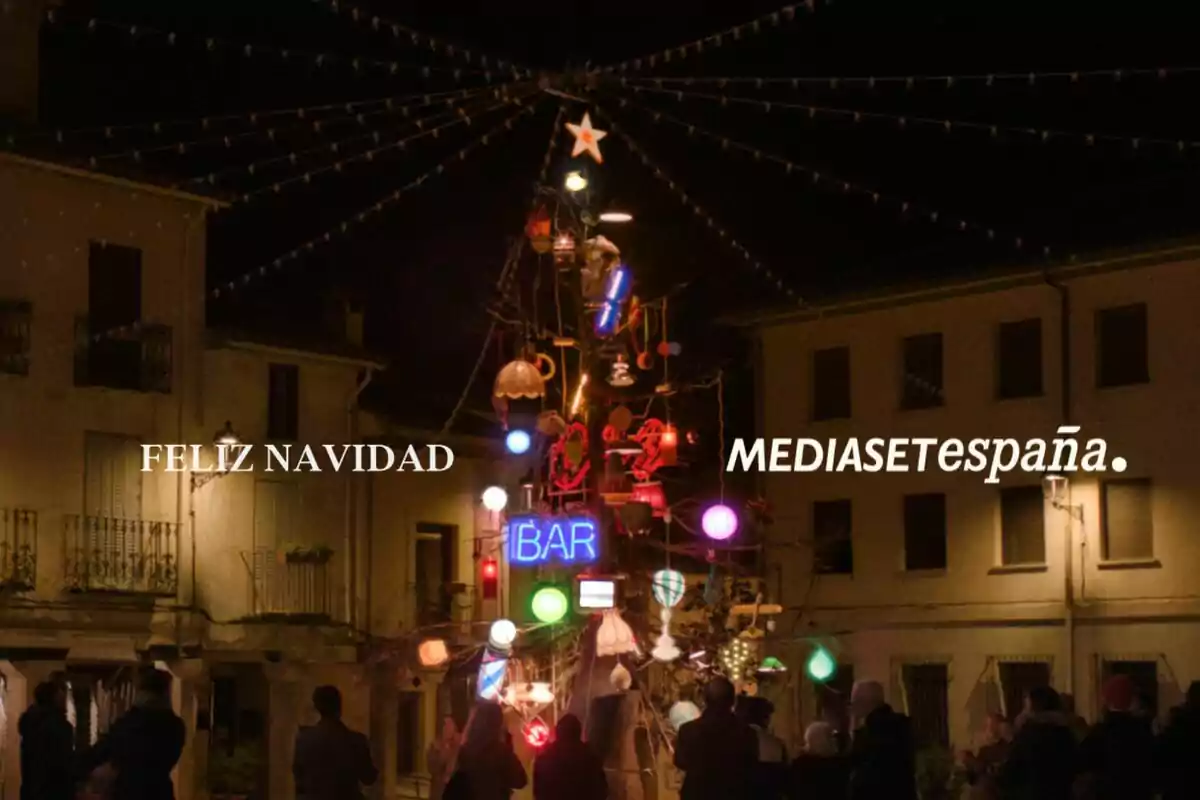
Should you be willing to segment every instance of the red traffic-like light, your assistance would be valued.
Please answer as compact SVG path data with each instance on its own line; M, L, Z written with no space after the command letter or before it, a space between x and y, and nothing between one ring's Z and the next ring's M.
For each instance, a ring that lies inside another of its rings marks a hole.
M498 595L498 575L499 571L497 561L493 559L486 559L481 564L482 598L486 600L496 599Z

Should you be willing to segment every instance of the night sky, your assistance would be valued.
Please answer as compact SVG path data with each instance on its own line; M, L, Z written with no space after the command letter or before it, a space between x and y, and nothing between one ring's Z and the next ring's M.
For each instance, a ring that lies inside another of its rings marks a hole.
M618 81L604 81L588 95L614 116L666 175L751 254L751 260L732 250L612 134L601 144L607 160L596 178L611 204L631 210L637 221L615 235L648 298L673 290L673 325L685 350L680 366L697 379L722 366L729 371L735 413L745 413L748 361L735 333L708 323L739 310L788 304L789 298L748 266L756 260L804 299L1025 262L1057 261L1097 250L1189 235L1195 231L1200 132L1194 108L1200 73L1172 70L1195 66L1194 18L1158 16L1146 4L837 1L771 27L642 72L667 78L842 78L763 84L672 81L637 95ZM396 23L549 72L606 64L692 41L779 8L769 1L687 4L671 2L549 3L343 3L339 13L307 0L133 2L69 2L43 36L43 123L68 128L189 118L484 87L480 66L392 35L387 23ZM535 113L370 220L210 309L211 323L316 334L321 310L340 291L367 300L368 344L394 364L374 401L419 424L439 427L462 389L490 322L486 310L511 240L520 235L559 99L537 94ZM444 107L431 106L403 115L378 112L362 123L340 110L259 120L164 127L162 133L68 136L61 146L19 139L17 149L67 160L202 139L186 152L102 159L102 168L168 183L221 171L212 191L234 196L329 165L339 157L306 151L348 139L343 155L362 151L372 130L385 142L414 133L413 117L446 120ZM484 98L468 101L473 123L287 187L215 218L210 233L210 284L230 279L333 227L451 155L512 113ZM515 344L508 336L488 359L469 407L485 410L493 371ZM770 101L771 109L690 97L688 93ZM284 60L268 49L331 54L321 66L298 54ZM711 429L711 397L695 408L698 428ZM352 59L400 62L398 71L350 65ZM248 174L247 162L302 154ZM920 120L978 123L980 128L950 130ZM1077 71L1082 75L1011 79L1004 75ZM837 110L814 115L785 103ZM534 305L527 271L523 311ZM585 107L569 103L568 118L578 120ZM866 83L869 76L917 79ZM773 156L794 163L790 177ZM537 314L548 320L544 290ZM962 75L952 83L923 76ZM275 140L252 133L275 127Z

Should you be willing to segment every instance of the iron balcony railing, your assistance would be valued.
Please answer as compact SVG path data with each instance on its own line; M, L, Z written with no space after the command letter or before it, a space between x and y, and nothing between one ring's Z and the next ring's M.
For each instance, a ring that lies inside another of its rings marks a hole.
M68 515L64 520L64 554L66 569L66 590L74 592L105 592L162 596L176 596L178 588L179 526L174 523L84 515Z
M38 517L37 512L23 509L0 509L0 587L18 591L29 591L35 589L37 566L37 539Z
M284 551L260 548L242 554L250 573L250 617L258 619L277 619L294 622L325 623L333 621L336 607L336 581L331 551L326 549Z
M75 385L81 387L102 387L144 392L170 393L172 380L172 328L166 325L141 323L116 330L95 324L85 316L76 317L75 330Z

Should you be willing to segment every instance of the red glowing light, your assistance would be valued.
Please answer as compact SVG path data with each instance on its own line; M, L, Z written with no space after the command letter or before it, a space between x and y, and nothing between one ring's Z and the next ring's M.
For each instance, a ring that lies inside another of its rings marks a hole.
M493 579L497 577L498 573L498 566L496 561L492 560L485 560L482 565L482 576L486 579Z
M661 446L666 447L677 447L677 431L672 425L666 425L661 434Z
M527 743L535 749L539 749L543 747L550 741L551 733L549 726L540 718L535 718L524 725L522 732Z

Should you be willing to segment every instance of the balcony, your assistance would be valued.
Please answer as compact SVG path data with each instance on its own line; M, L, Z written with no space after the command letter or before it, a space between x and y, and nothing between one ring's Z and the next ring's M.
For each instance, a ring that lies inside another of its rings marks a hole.
M38 516L36 512L22 509L0 509L0 588L15 591L29 591L35 589L37 562L37 538Z
M65 587L67 591L81 593L110 593L168 597L175 597L178 589L179 526L173 523L80 515L68 515L64 520L64 556L66 568Z
M282 551L262 548L243 553L242 557L251 575L250 618L262 621L279 621L304 624L326 624L333 621L335 614L335 587L336 583L331 551L324 549Z
M144 392L170 393L172 374L172 330L170 326L144 323L120 333L92 324L86 316L76 317L75 332L75 371L74 382L77 387L99 387Z

